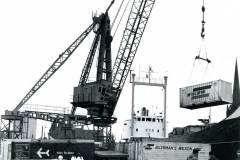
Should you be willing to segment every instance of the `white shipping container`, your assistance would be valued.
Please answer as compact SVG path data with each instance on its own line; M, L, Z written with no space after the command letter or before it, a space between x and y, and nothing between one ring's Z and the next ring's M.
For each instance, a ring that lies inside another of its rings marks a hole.
M184 108L193 109L202 108L212 106L227 104L232 103L232 84L228 82L221 80L215 80L217 81L212 81L204 83L186 87L182 88L180 88L180 107Z
M200 149L199 154L198 156L199 160L208 160L209 158L209 152L211 151L211 147L209 144L193 143L186 143L166 142L159 142L150 141L146 142L133 142L130 144L129 151L129 159L132 160L186 160L189 155L192 154L192 150L195 148L199 148Z

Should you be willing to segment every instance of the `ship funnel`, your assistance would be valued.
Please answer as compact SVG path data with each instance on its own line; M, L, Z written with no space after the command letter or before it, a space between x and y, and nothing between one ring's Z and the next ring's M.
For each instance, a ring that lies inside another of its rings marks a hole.
M143 107L141 110L141 116L148 116L149 114L149 110L147 109L145 108L147 107Z

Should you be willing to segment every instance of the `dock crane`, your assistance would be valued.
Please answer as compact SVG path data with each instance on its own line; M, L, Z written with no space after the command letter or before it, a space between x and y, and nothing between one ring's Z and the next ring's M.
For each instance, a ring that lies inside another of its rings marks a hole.
M134 0L131 9L119 48L113 67L112 66L111 44L112 40L111 31L110 20L108 15L108 11L114 2L113 0L105 12L98 16L93 17L93 23L61 54L59 56L20 102L13 111L6 111L2 118L10 122L21 119L23 115L28 116L33 114L21 114L19 110L43 85L66 61L89 34L92 30L96 34L82 72L78 86L74 87L74 91L71 114L66 117L70 117L74 116L77 107L86 108L89 116L81 116L80 119L87 124L92 124L98 127L109 127L118 120L112 116L123 88L139 45L146 26L153 7L156 0ZM96 80L93 82L88 82L88 78L94 58L98 50L98 63ZM10 124L7 131L8 135L7 138L20 138L21 131L13 136L10 132ZM74 118L70 118L69 119L74 120ZM54 119L50 120L54 122Z

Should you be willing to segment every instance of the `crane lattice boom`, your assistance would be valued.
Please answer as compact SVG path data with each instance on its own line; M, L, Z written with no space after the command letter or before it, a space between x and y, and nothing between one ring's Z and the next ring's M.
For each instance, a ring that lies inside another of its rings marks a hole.
M53 74L61 67L72 54L77 48L81 43L93 29L95 25L95 23L92 23L75 41L62 53L59 56L54 62L47 70L37 82L30 90L26 95L20 102L13 111L18 111L33 95Z
M153 7L155 2L155 0L134 0L131 10L123 35L117 55L113 68L113 87L116 91L115 96L115 101L117 104L117 102L122 90L128 74L130 70L131 66L139 45L146 26ZM113 104L112 113L113 114L115 107L116 104Z
M111 119L128 74L135 56L146 26L153 7L156 0L133 0L133 2L126 26L123 35L113 68L111 66L111 44L112 38L111 33L110 20L108 16L108 11L114 1L113 0L105 13L98 17L93 17L93 23L60 55L57 59L43 75L22 100L13 111L18 111L39 88L61 67L81 43L94 28L96 25L98 28L91 49L83 69L79 84L78 86L74 88L74 93L72 113L73 115L77 107L86 108L91 116L108 117ZM91 68L94 56L98 46L99 46L98 55L98 60L97 77L95 82L87 83L88 78Z

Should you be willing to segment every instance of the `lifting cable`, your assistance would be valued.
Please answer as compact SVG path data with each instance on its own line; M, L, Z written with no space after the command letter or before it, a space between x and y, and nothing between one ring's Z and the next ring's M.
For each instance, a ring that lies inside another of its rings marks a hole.
M202 60L207 62L208 64L211 63L211 60L207 58L207 54L206 49L204 44L205 32L205 22L206 24L205 17L205 5L204 0L203 0L203 4L201 10L202 8L202 19L201 24L202 22L201 36L202 40L202 44L200 48L199 53L195 58L195 60ZM202 51L203 48L205 53L206 58L201 57L201 55L200 55Z
M203 0L201 9L202 13L202 22L201 20L202 25L201 34L200 33L202 41L199 49L198 54L199 55L195 56L194 61L191 72L189 79L191 78L193 71L194 68L196 63L196 60L200 60L206 62L207 64L207 65L204 71L204 75L206 74L208 67L208 65L212 62L210 61L212 60L208 59L207 54L205 43L205 22L206 24L205 17L205 5L204 0ZM201 56L201 52L202 53L204 52L205 54L205 58Z
M111 25L111 30L114 25L120 11L122 7L124 0L122 0L122 1L115 16L113 21Z
M125 7L120 19L118 23L116 28L112 37L114 37L118 29L123 17L125 13L127 8L130 1L131 0L128 0L128 1ZM121 6L122 6L124 0L123 0ZM117 15L119 13L119 9L118 11ZM114 18L114 22L115 24L115 20Z
M201 25L202 23L201 34L200 33L202 41L201 43L198 55L196 56L195 57L191 73L190 78L192 75L192 73L195 66L196 60L200 60L206 62L207 64L206 69L205 67L204 76L208 68L208 65L212 62L210 61L212 60L208 59L207 54L205 43L205 22L206 24L205 17L205 5L204 0L203 1L203 3L201 8L202 14L202 18ZM205 54L205 58L201 56L202 55L200 54L204 52Z
M205 3L204 5L204 0L203 0L202 13L203 13L202 18L203 18L202 21L202 27L201 36L204 40L205 34L205 27L204 29L205 23L205 19L204 15L205 11L205 5L204 7Z

